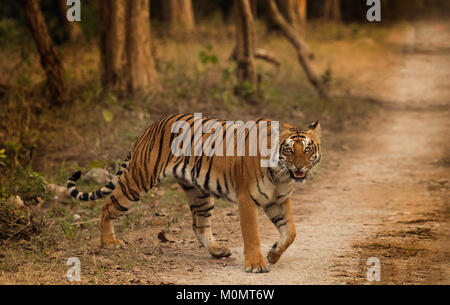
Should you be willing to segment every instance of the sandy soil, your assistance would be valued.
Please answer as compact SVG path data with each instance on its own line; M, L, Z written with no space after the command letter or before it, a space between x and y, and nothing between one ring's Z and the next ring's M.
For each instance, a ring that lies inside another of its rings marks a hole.
M449 188L450 146L450 87L447 82L450 75L449 29L442 24L430 22L416 25L412 30L405 45L402 65L395 68L379 82L382 89L368 93L371 97L384 101L381 113L367 122L367 128L346 134L342 141L324 153L326 173L298 186L293 199L297 238L294 243L268 274L246 274L243 270L243 247L235 208L216 209L213 224L218 239L231 248L233 255L225 260L216 260L208 257L205 249L199 248L193 239L180 238L162 248L167 258L167 266L156 271L158 278L167 283L192 284L329 284L366 283L367 261L369 257L379 258L381 266L381 283L421 283L450 284ZM269 220L261 213L260 224L263 251L267 251L279 235Z

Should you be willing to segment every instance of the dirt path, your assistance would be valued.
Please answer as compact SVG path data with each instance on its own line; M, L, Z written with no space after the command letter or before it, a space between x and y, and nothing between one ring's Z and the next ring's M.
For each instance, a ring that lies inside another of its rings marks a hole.
M306 184L298 186L293 199L297 234L295 242L268 274L247 274L243 272L243 247L236 215L231 210L219 211L212 221L217 229L221 221L229 222L227 229L219 227L217 239L225 238L224 243L230 246L233 254L229 260L215 260L207 258L205 250L189 246L172 246L172 250L166 252L168 263L176 266L177 272L157 272L162 281L183 284L303 284L366 283L367 258L373 256L381 261L381 283L450 283L449 260L449 235L448 224L450 191L448 182L450 157L450 87L448 81L450 74L450 61L448 28L436 22L417 25L410 37L403 64L394 70L384 82L383 91L375 93L377 98L390 102L377 117L368 122L368 127L343 137L343 142L325 153L326 175L319 175ZM259 216L263 251L267 251L279 235L263 214Z

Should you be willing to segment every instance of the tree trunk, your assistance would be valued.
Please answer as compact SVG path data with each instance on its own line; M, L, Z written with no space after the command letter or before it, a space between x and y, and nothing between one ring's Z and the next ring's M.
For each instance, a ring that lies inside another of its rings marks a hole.
M340 0L333 0L333 19L336 21L341 21L341 15Z
M127 88L129 93L145 92L156 86L157 82L157 76L151 51L150 15L150 0L127 0L126 29L127 34L126 41L127 66L126 64Z
M257 17L257 4L258 0L250 0L250 5L253 18L254 19L258 18Z
M340 0L325 0L323 11L323 16L325 20L329 20L340 21L341 17Z
M283 16L289 24L293 26L300 34L303 38L306 33L306 0L278 0L279 5L280 7L280 11Z
M28 26L34 39L38 51L40 56L40 62L46 74L48 87L52 100L52 104L57 105L61 105L67 101L68 101L68 95L66 83L64 78L63 67L61 62L57 54L53 43L48 33L47 27L41 10L37 0L24 0L25 13Z
M237 68L237 76L239 84L241 87L247 83L251 85L254 92L257 87L257 79L254 61L255 43L255 30L253 17L249 0L235 0L235 11L236 33L237 44L236 48Z
M126 83L124 72L125 56L125 2L122 0L101 0L100 5L100 15L101 23L100 40L101 62L101 68L102 82L104 89L119 92L123 90Z
M75 22L70 22L67 18L67 11L69 7L67 5L67 0L57 0L59 8L61 20L62 22L65 34L65 37L69 43L79 42L83 37L82 29L78 23L74 21Z
M306 36L307 26L307 0L298 0L298 8L299 22L301 29L301 35L302 33L304 38Z
M273 23L278 26L285 37L292 43L295 48L297 52L299 61L305 71L309 81L317 90L320 96L327 99L329 98L327 93L318 75L308 59L311 53L310 54L309 48L304 40L300 36L296 30L286 21L280 13L278 9L274 0L266 0L266 7L268 10L268 14Z
M185 32L189 32L193 30L195 25L195 21L194 17L192 4L192 0L163 0L163 8L164 14L169 26L169 30L174 33L183 31Z

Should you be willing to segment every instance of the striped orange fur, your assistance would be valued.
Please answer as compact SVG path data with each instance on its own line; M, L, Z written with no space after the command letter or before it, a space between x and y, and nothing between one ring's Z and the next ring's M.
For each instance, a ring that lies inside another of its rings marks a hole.
M305 129L299 129L287 124L280 124L277 142L278 158L274 167L263 167L261 161L267 157L258 150L256 154L250 154L250 146L255 139L252 135L252 127L239 126L235 127L222 120L207 118L199 118L192 114L180 114L165 117L153 124L141 134L124 161L121 168L107 185L94 192L86 193L80 192L75 186L82 173L77 172L68 179L67 186L71 195L80 200L94 200L109 195L109 198L102 208L101 225L101 239L103 247L112 248L120 247L124 244L116 238L111 220L123 215L131 206L131 202L139 200L141 194L145 193L167 176L174 176L186 194L192 214L194 232L200 241L214 257L225 257L231 254L230 250L217 243L211 232L210 216L214 207L214 198L221 198L238 203L241 227L244 241L245 259L245 271L250 272L267 272L269 268L268 263L276 263L282 254L295 239L295 229L290 198L296 181L304 181L312 167L320 161L320 126L317 121ZM257 218L257 208L262 208L280 232L280 237L265 257L261 254ZM190 155L174 155L175 140L181 137L183 130L172 132L174 125L181 123L190 127L190 132L183 135L190 140ZM244 155L228 155L227 150L238 151L239 137L227 137L239 132L243 135L245 150ZM269 126L276 126L273 120L260 119L253 121L257 124L266 123L268 142L277 135L271 133ZM213 155L195 153L198 147L207 144L215 150ZM219 128L223 134L211 141L211 137ZM200 129L209 131L197 136ZM230 129L236 128L236 133L229 133Z

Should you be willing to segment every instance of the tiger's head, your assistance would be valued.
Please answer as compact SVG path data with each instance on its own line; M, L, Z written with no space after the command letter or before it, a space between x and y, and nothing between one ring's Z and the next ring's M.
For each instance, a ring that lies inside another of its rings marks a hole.
M294 180L299 182L303 181L307 178L308 172L321 160L320 139L321 128L318 121L317 121L309 125L307 129L299 129L287 124L281 124L280 131L279 162L278 164L280 169L279 175L289 175Z

